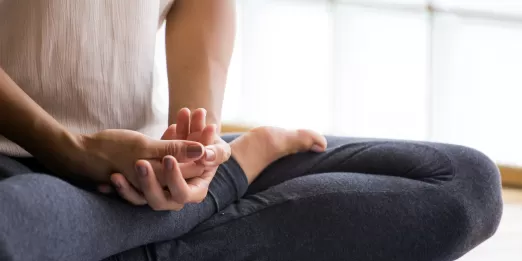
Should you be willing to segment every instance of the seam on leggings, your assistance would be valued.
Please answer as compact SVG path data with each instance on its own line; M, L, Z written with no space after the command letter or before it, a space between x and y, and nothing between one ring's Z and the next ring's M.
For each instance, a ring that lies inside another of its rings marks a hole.
M335 153L345 148L345 146L352 145L366 145L352 153L351 153L350 157L353 157L369 149L373 146L380 145L387 145L399 142L402 142L397 140L393 141L387 140L381 140L383 141L363 142L356 142L348 144L344 144L334 148L332 152ZM449 172L450 178L441 184L434 184L440 186L452 181L456 175L455 168L455 163L448 154L444 151L440 149L435 147L428 143L416 142L411 143L425 148L428 148L440 154L448 162L450 166L450 170ZM327 158L321 160L317 163L311 166L305 173L310 173L316 166L322 164ZM411 173L414 169L414 168L403 174L406 176ZM429 183L421 180L404 177L402 177L407 179L421 181L425 183ZM382 175L382 173L368 173L371 174L378 175ZM425 178L433 178L437 176L428 176Z
M450 182L454 179L455 175L455 171L454 162L445 151L441 150L440 149L433 146L428 143L418 142L413 142L411 143L421 147L428 148L440 154L448 162L450 166L450 170L449 172L450 178L445 182ZM376 143L388 145L398 141L383 141L381 142L376 142ZM406 176L411 173L414 169L414 168L404 174L404 176ZM423 181L421 180L404 177L411 180L414 180ZM433 185L440 186L446 184L444 183L440 184L435 184ZM435 176L428 176L425 178L433 178L437 176ZM428 182L422 181L426 184Z
M417 145L424 146L425 148L429 148L437 152L443 156L449 164L450 165L450 169L449 173L450 177L448 181L445 183L439 184L435 184L441 186L446 184L448 182L449 182L453 181L456 175L455 166L454 162L448 154L444 151L440 149L435 147L428 143L421 143ZM408 174L414 170L411 170L411 171L406 174ZM429 176L433 178L435 176Z
M359 143L364 145L366 145L365 146L357 150L350 154L350 156L343 160L342 164L346 164L347 161L354 157L355 157L363 152L368 150L371 147L380 144L382 144L382 142L376 142L373 144L363 143ZM339 149L344 149L345 147L346 146L351 144L340 145Z
M344 150L347 146L356 145L362 145L363 147L357 150L350 154L349 158L352 158L374 146L379 145L388 144L392 142L386 140L382 140L380 141L370 141L362 142L364 141L355 142L347 144L342 144L336 147L332 148L332 153L337 153L340 151ZM307 173L311 173L311 170L315 168L318 165L322 164L329 157L326 157L321 160L315 164L312 165L307 172ZM383 173L371 173L370 174L380 175ZM342 163L344 164L348 160L344 160Z
M345 149L346 146L356 144L367 144L364 142L354 142L356 143L344 144L340 145L336 147L332 148L332 153L337 153L342 150ZM316 163L311 166L310 167L305 173L308 174L316 174L311 171L316 168L319 165L324 164L322 163L328 159L329 158L325 156L324 158L320 160ZM356 151L349 156L352 157L360 153L363 151L368 149L368 146L366 146Z
M326 195L343 195L357 193L361 193L358 191L348 191L344 192L331 192L319 193L310 195L303 197L292 197L282 201L265 206L259 209L245 215L238 216L212 227L205 229L194 231L176 239L177 240L182 240L182 239L208 231L212 230L230 223L253 215L272 208L292 201L301 200L305 200L314 197ZM404 191L397 192L387 191L374 191L372 192L366 192L365 195L376 194L391 194L404 193ZM418 190L426 190L429 188L422 188Z

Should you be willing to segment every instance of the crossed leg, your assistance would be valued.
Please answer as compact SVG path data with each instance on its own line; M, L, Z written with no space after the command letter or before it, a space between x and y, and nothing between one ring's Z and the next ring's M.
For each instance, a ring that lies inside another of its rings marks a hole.
M309 150L316 143L324 145L324 137L308 131L288 131L272 128L259 128L243 135L232 144L232 154L237 155L237 159L231 159L219 167L209 187L209 193L203 202L196 204L188 204L180 211L156 212L147 207L136 207L116 197L110 197L93 191L93 185L80 181L65 181L56 177L33 158L20 159L0 155L0 256L0 260L99 260L121 252L150 243L177 238L185 234L220 210L243 196L248 186L247 180L253 180L270 162L289 153L302 150Z
M435 261L455 260L491 236L497 229L502 213L501 187L498 169L492 161L480 152L463 146L423 142L328 137L329 149L323 154L302 153L285 157L270 165L249 188L244 197L179 238L134 249L113 257L114 260L232 260L361 260ZM235 138L229 135L228 140Z
M186 233L215 213L218 205L228 205L242 195L247 186L246 179L235 161L230 161L218 170L215 178L216 184L210 189L220 196L219 198L207 197L202 203L186 205L181 211L160 212L154 211L147 206L137 207L114 196L107 196L79 187L53 176L33 159L19 160L0 155L0 177L5 177L0 182L0 260L10 261L41 260L100 260L123 251L149 243L176 238ZM233 171L236 167L239 171Z
M20 161L0 155L0 199L0 260L97 260L130 249L111 258L125 260L347 260L454 260L492 235L498 226L502 210L498 169L488 158L478 151L460 146L419 142L328 137L329 147L326 153L301 153L283 158L270 165L249 188L246 196L222 210L216 208L216 202L210 196L201 203L189 205L179 212L154 212L147 208L135 207L116 198L107 197L75 186L49 175L33 160ZM234 159L221 166L213 184L224 184L219 193L222 207L242 196L246 187L245 175Z

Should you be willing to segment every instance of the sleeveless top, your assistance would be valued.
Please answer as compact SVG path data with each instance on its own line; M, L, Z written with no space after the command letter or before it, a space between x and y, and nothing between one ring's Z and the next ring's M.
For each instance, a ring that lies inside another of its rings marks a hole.
M154 58L155 54L156 34L175 0L0 0L0 65L6 72L30 97L59 122L73 132L80 133L91 133L106 129L126 129L139 131L149 136L159 138L167 126L167 119L154 110L152 100L155 70ZM30 156L27 152L0 135L0 154L15 156Z

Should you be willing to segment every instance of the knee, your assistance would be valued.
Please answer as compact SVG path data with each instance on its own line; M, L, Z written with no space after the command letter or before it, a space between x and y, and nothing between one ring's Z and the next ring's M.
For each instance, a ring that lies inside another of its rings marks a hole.
M497 192L500 192L500 184L501 182L499 170L495 162L482 152L476 149L459 145L438 144L440 151L445 153L451 163L454 172L458 175L457 179L461 178L463 180L473 181L473 184L482 188L483 189L493 189Z
M502 189L500 173L496 163L483 153L475 149L467 147L455 145L447 145L446 152L452 163L454 174L453 181L447 184L447 189L456 196L459 201L460 205L465 206L475 213L474 219L488 220L491 222L481 223L485 225L492 222L495 228L501 217L503 204L502 199Z
M67 193L62 193L65 186L66 182L58 178L43 174L25 174L23 175L15 176L0 182L0 193L3 201L2 208L8 208L9 212L13 217L26 218L38 216L42 209L47 209L58 208L61 206L55 206L53 199L60 197L68 197Z
M500 174L497 165L487 156L478 150L462 146L452 145L445 145L444 150L451 161L454 169L455 175L452 182L448 183L445 191L449 193L450 201L450 206L453 212L454 224L448 224L456 229L456 253L463 253L468 251L492 236L496 231L499 225L502 215L503 207Z
M438 224L431 228L439 232L433 234L435 242L431 243L440 245L436 256L444 257L444 260L456 260L494 235L499 225L502 213L502 204L499 202L482 204L472 198L453 195L447 195L446 199L449 199L444 202L445 206L437 206L435 211L438 216L434 222Z
M56 187L56 183L63 182L56 178L51 176L40 174L24 174L6 179L0 182L0 196L2 199L1 210L3 219L11 217L10 223L23 223L23 219L29 218L37 215L38 212L44 207L48 207L45 200L51 193L57 193ZM5 225L4 219L1 223Z
M64 183L64 182L54 177L41 174L26 174L9 178L0 182L0 197L3 201L0 205L0 260L29 260L26 255L35 251L35 246L42 243L42 239L40 236L45 234L50 221L55 219L56 215L47 215L48 211L56 210L64 207L49 200L52 195L60 193L57 187ZM32 251L27 251L28 246L32 247Z

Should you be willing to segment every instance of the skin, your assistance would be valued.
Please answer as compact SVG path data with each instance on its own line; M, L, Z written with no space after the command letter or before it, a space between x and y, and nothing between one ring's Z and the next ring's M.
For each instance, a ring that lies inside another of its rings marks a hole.
M123 175L116 173L111 178L120 195L134 205L147 205L156 210L181 210L186 202L199 203L206 197L209 185L216 172L218 165L202 160L186 163L177 163L174 158L168 156L163 159L165 166L174 162L174 168L165 167L161 173L154 173L149 162L143 160L137 163L148 170L146 175L141 176L141 187L137 188L132 186ZM246 133L230 143L231 153L243 170L250 185L268 165L282 157L299 152L308 151L323 152L326 147L326 139L320 134L307 130L286 130L278 128L265 126L256 128ZM198 141L204 144L210 143L216 131L215 125L206 125L200 117L204 115L204 109L198 109L191 115L190 120L178 120L178 123L169 127L164 135L190 140ZM183 165L188 165L188 171L197 171L192 173L193 177L186 179L182 173ZM191 132L187 136L183 135L179 136L178 129L190 128ZM178 115L183 115L187 113L188 109L182 109ZM163 180L167 186L166 190L159 181Z
M231 0L216 1L212 0L177 0L172 7L166 19L166 49L169 90L169 118L170 132L174 130L175 134L169 133L169 128L161 139L191 140L199 142L206 146L204 158L196 162L184 164L174 163L176 167L174 171L157 171L152 174L158 181L157 187L168 185L167 181L182 180L173 178L177 174L190 179L187 184L182 184L185 193L180 193L180 186L169 185L168 193L158 199L159 192L151 199L146 200L141 195L152 197L145 189L151 189L150 182L143 178L140 184L131 183L135 186L128 186L124 174L114 173L111 180L122 197L135 204L144 204L148 201L153 209L179 209L185 203L202 201L206 196L209 184L216 172L218 166L230 158L231 146L220 138L221 112L228 70L232 54L235 35L235 1ZM138 161L136 164L139 169L161 169L158 167L154 168L154 162ZM164 157L163 164L170 163L174 160ZM100 191L111 191L105 186L101 186ZM205 135L194 136L200 132ZM178 122L177 127L171 127ZM194 115L190 114L194 109Z
M111 180L117 189L117 191L123 198L136 205L143 205L147 204L152 208L156 210L178 210L182 208L185 203L199 203L206 197L209 185L216 172L218 165L230 158L230 152L226 153L219 153L212 156L212 161L203 158L199 160L185 163L180 163L173 157L168 156L163 159L164 168L162 172L154 172L149 161L143 160L137 162L137 165L147 169L147 175L143 176L139 187L132 186L123 175L116 173L111 176ZM179 117L178 124L171 125L165 132L163 136L164 139L172 139L191 140L200 142L205 145L209 145L213 144L216 134L216 125L206 125L205 120L205 109L198 109L191 116L189 110L185 108L178 113ZM190 133L180 133L176 131L180 129L191 129ZM184 119L186 115L190 118Z
M220 132L221 112L228 70L234 46L236 17L234 0L200 0L196 1L190 0L176 0L166 19L166 50L169 91L169 125L177 123L178 112L183 108L187 108L191 111L201 108L206 108L206 124L218 124L217 134ZM179 132L185 134L189 131L184 129Z
M0 129L0 134L21 146L55 173L70 178L83 177L102 183L113 182L122 196L134 204L148 204L155 210L179 210L185 203L200 202L205 198L211 181L219 165L233 155L244 170L250 184L265 166L284 155L312 149L319 152L327 146L323 136L307 131L289 131L268 127L258 128L240 137L229 145L219 137L219 127L226 77L233 47L235 20L233 0L220 1L206 0L197 1L177 0L167 18L167 59L170 99L169 122L174 124L167 129L161 140L152 139L138 132L126 130L105 130L87 135L71 133L38 105L0 68ZM191 148L201 152L191 158L187 152ZM197 107L207 108L203 109L189 110Z
M147 159L152 162L160 162L164 156L171 155L181 162L197 160L204 155L204 148L200 143L191 141L171 140L156 140L134 131L124 130L104 130L96 133L85 135L70 132L45 111L33 100L0 68L0 113L0 134L22 147L48 168L58 175L72 179L89 179L99 182L109 182L110 174L115 171L123 174L128 180L137 185L137 173L135 169L135 162L140 159ZM202 153L195 158L188 158L187 151L189 147L194 147Z
M201 143L176 140L156 141L136 132L121 130L108 130L88 135L81 135L69 132L66 128L54 119L37 104L0 68L0 111L4 112L1 116L0 134L15 142L56 173L73 179L79 176L101 182L109 182L111 172L121 173L134 187L146 189L138 170L151 167L155 173L161 173L163 168L162 161L164 156L171 155L179 162L187 161L186 149L189 145L202 147ZM177 122L176 113L179 108L187 107L191 108L204 107L208 109L208 117L204 117L206 123L219 123L226 76L233 47L235 20L233 0L219 1L205 0L199 1L177 0L167 18L167 63L169 76L170 104L169 123ZM217 165L227 159L230 154L230 147L217 136L220 127L217 126L212 143L207 144L207 152L200 156L208 157ZM201 190L193 193L201 198L205 191L204 185ZM188 164L185 168L187 173L191 172ZM188 128L179 132L188 134Z

